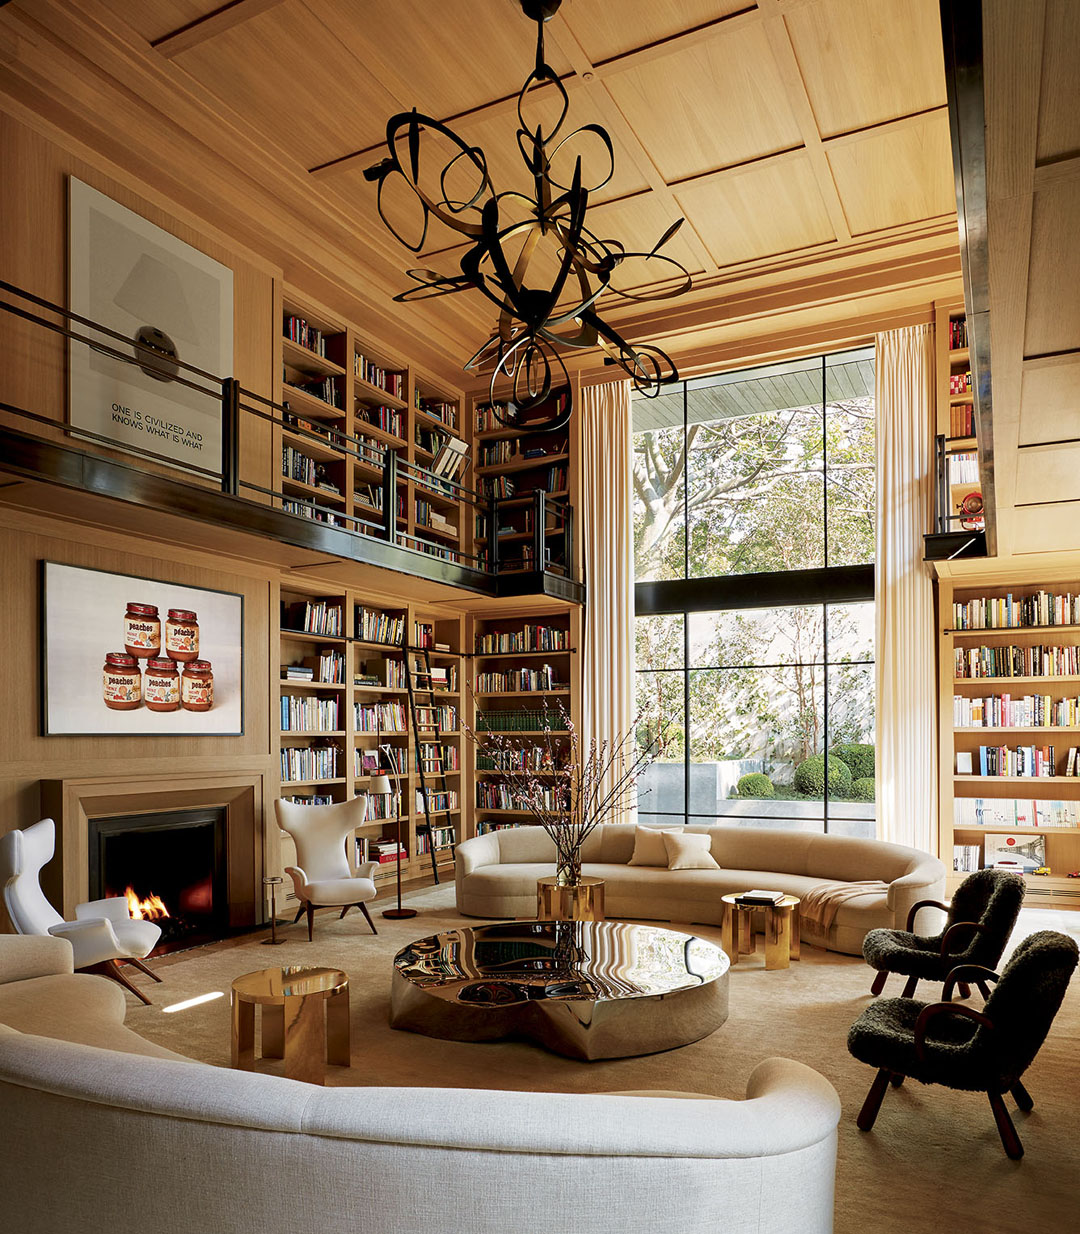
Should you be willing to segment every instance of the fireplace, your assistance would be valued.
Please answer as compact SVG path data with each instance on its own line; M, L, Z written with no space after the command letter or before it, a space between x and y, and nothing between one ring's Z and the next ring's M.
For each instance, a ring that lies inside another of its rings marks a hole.
M114 897L127 898L132 915L154 921L163 933L155 954L208 942L229 934L226 810L219 807L176 809L89 819L88 853L90 898Z

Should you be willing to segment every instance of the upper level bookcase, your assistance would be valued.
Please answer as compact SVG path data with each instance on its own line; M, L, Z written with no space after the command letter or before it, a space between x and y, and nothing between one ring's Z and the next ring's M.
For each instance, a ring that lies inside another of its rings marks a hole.
M430 480L412 467L431 469L441 447L448 438L460 443L459 454L469 457L462 430L463 400L461 392L433 379L367 333L294 290L284 288L281 305L281 385L276 397L286 409L275 446L281 453L276 486L281 507L294 514L372 534L381 534L386 488L384 484L388 452L395 452L400 463L395 488L396 528L401 546L456 561L466 549L467 528L462 506L445 483ZM461 480L465 466L458 462L452 477Z
M1080 864L1080 578L1049 580L1017 586L982 585L945 578L939 581L940 747L940 855L951 870L956 856L962 865L949 876L950 893L969 868L979 868L988 858L987 836L1014 836L1013 848L1033 842L1051 873L1026 875L1028 904L1080 909L1080 879L1067 878Z
M966 311L962 302L937 302L935 307L936 353L936 433L942 441L944 474L940 479L944 486L940 512L947 522L937 530L952 532L982 530L984 523L981 513L982 492L979 470L977 434L967 332Z

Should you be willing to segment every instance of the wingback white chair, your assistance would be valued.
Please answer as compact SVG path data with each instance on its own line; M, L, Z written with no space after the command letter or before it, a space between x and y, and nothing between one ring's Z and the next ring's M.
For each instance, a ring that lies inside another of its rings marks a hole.
M74 950L74 969L98 972L117 981L148 1005L152 1001L130 981L117 964L120 959L132 964L160 983L162 979L141 961L158 942L162 931L154 922L132 919L125 898L112 897L76 905L76 921L65 921L43 894L40 884L40 872L55 853L55 822L49 817L22 830L13 830L0 837L0 876L5 906L15 930L22 935L52 935L68 939Z
M353 832L366 820L367 798L361 797L346 802L327 805L304 805L276 799L275 809L279 826L289 834L295 843L298 865L286 868L301 904L296 921L307 911L308 939L312 941L314 909L323 906L341 907L340 919L344 917L350 907L359 907L373 933L377 932L365 902L374 898L377 890L372 876L380 863L371 861L360 864L354 874L347 855L347 845L352 843Z

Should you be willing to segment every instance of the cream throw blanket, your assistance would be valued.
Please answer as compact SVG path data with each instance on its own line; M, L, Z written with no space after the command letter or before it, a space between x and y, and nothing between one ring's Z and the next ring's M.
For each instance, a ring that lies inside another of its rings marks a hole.
M801 897L799 911L801 920L815 928L816 932L827 933L833 924L840 907L848 901L866 895L888 893L888 884L878 880L848 882L831 881L822 883Z

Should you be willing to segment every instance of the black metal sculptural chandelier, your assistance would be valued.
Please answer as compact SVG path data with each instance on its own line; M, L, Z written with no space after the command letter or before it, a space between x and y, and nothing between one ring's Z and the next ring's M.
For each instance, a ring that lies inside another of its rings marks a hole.
M494 190L483 150L464 141L443 122L414 110L393 115L386 124L389 156L363 173L378 186L378 213L391 233L415 254L424 249L432 217L467 238L471 245L460 260L460 274L442 275L426 268L406 271L417 285L393 298L400 303L477 289L498 308L498 321L491 336L463 367L468 371L491 369L490 397L497 420L524 433L554 430L565 426L572 412L571 386L562 352L599 346L607 352L605 362L622 368L639 394L654 398L663 385L679 379L675 364L657 345L631 343L599 315L596 304L605 292L635 303L681 296L692 284L684 266L660 252L685 221L676 221L649 251L628 251L618 240L600 237L586 225L589 196L609 182L615 169L611 136L598 124L587 124L561 136L569 107L568 93L544 56L544 23L559 10L561 0L518 0L525 15L537 23L536 62L517 99L518 150L532 178L533 194ZM555 118L527 120L538 88L552 85L558 94ZM541 252L555 255L556 274L534 285ZM599 173L584 177L581 158L590 145L599 156ZM494 391L499 380L509 381L510 402L497 405Z

